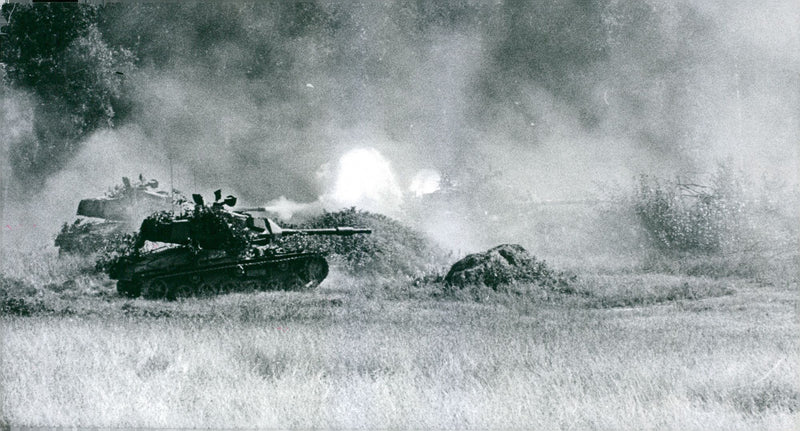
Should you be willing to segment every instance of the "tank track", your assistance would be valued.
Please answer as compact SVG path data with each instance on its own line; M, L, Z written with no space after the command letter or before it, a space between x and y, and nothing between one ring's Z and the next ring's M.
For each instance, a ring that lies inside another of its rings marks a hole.
M146 274L134 280L118 280L117 289L120 294L130 297L142 296L149 299L165 299L172 300L178 297L206 296L235 292L279 290L305 290L313 288L320 284L328 274L328 265L323 256L316 254L300 254L288 256L261 258L175 271L167 273Z

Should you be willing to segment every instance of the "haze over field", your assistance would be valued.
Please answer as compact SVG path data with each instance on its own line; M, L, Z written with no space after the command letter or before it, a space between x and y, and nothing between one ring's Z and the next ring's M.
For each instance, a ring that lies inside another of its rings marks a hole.
M62 221L72 220L78 199L101 194L124 175L156 177L168 188L171 158L176 188L189 192L222 189L249 205L262 205L284 196L283 203L308 202L334 210L350 204L402 217L402 202L436 187L427 184L444 175L465 185L496 173L493 198L486 206L501 208L523 196L534 200L581 199L595 195L599 184L628 184L639 172L693 176L709 172L719 160L729 159L756 180L763 175L797 187L800 128L800 6L790 0L761 4L744 1L610 1L494 2L453 1L445 5L417 2L218 3L118 4L98 8L93 32L76 34L54 50L56 68L65 57L115 73L102 77L104 88L116 89L102 121L76 128L70 125L88 117L71 102L48 97L47 82L13 78L14 53L3 51L7 83L2 90L3 172L4 188L3 245L47 242ZM97 47L123 54L108 60ZM27 10L21 6L14 11L19 24Z

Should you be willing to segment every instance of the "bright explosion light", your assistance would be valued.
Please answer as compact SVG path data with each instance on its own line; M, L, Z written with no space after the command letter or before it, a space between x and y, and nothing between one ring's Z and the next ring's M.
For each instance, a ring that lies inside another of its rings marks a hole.
M430 169L425 169L418 172L413 178L408 189L417 196L423 196L421 195L432 193L438 190L440 186L441 176L437 171Z
M377 209L383 207L396 205L403 196L392 172L390 162L385 158L374 148L362 148L352 150L340 157L337 176L331 197L342 204L355 205Z

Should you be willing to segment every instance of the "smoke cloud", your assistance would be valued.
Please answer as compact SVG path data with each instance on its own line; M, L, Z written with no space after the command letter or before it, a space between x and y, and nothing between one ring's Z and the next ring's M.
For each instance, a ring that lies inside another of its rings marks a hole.
M463 185L491 174L503 185L485 206L498 209L516 200L582 199L594 196L600 184L628 184L638 172L689 175L706 172L718 161L729 157L756 179L765 173L797 186L800 127L800 40L796 24L800 19L800 6L790 0L762 4L745 1L625 1L483 2L463 0L439 4L424 2L313 2L117 4L101 10L103 35L109 45L126 47L137 55L137 69L125 74L126 85L133 88L130 113L113 128L99 130L84 141L62 171L49 178L45 190L34 191L12 184L4 219L29 217L46 206L47 220L69 221L80 198L100 194L123 175L155 177L167 185L171 170L176 189L207 194L219 187L247 206L306 202L333 210L352 204L396 214L409 195L434 192L433 178L445 176ZM7 90L3 95L5 138L12 149L28 129L26 99ZM378 188L355 190L367 171ZM440 214L432 218L440 228L452 219Z

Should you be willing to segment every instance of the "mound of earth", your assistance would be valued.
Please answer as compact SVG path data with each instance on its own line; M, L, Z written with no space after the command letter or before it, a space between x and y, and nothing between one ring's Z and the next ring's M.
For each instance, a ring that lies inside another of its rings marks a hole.
M482 252L468 255L452 265L444 280L445 284L458 286L475 285L483 285L496 289L500 286L521 282L533 283L544 286L554 286L566 284L566 279L560 274L548 268L544 261L537 260L521 246L517 244L503 244Z
M370 235L336 236L322 236L296 235L285 237L280 240L281 247L288 250L300 250L320 252L328 256L332 264L339 264L340 268L350 273L392 276L400 275L413 277L435 270L446 263L446 253L423 234L385 215L350 208L336 212L326 212L309 220L301 225L290 227L309 228L327 228L337 226L348 226L373 229Z

